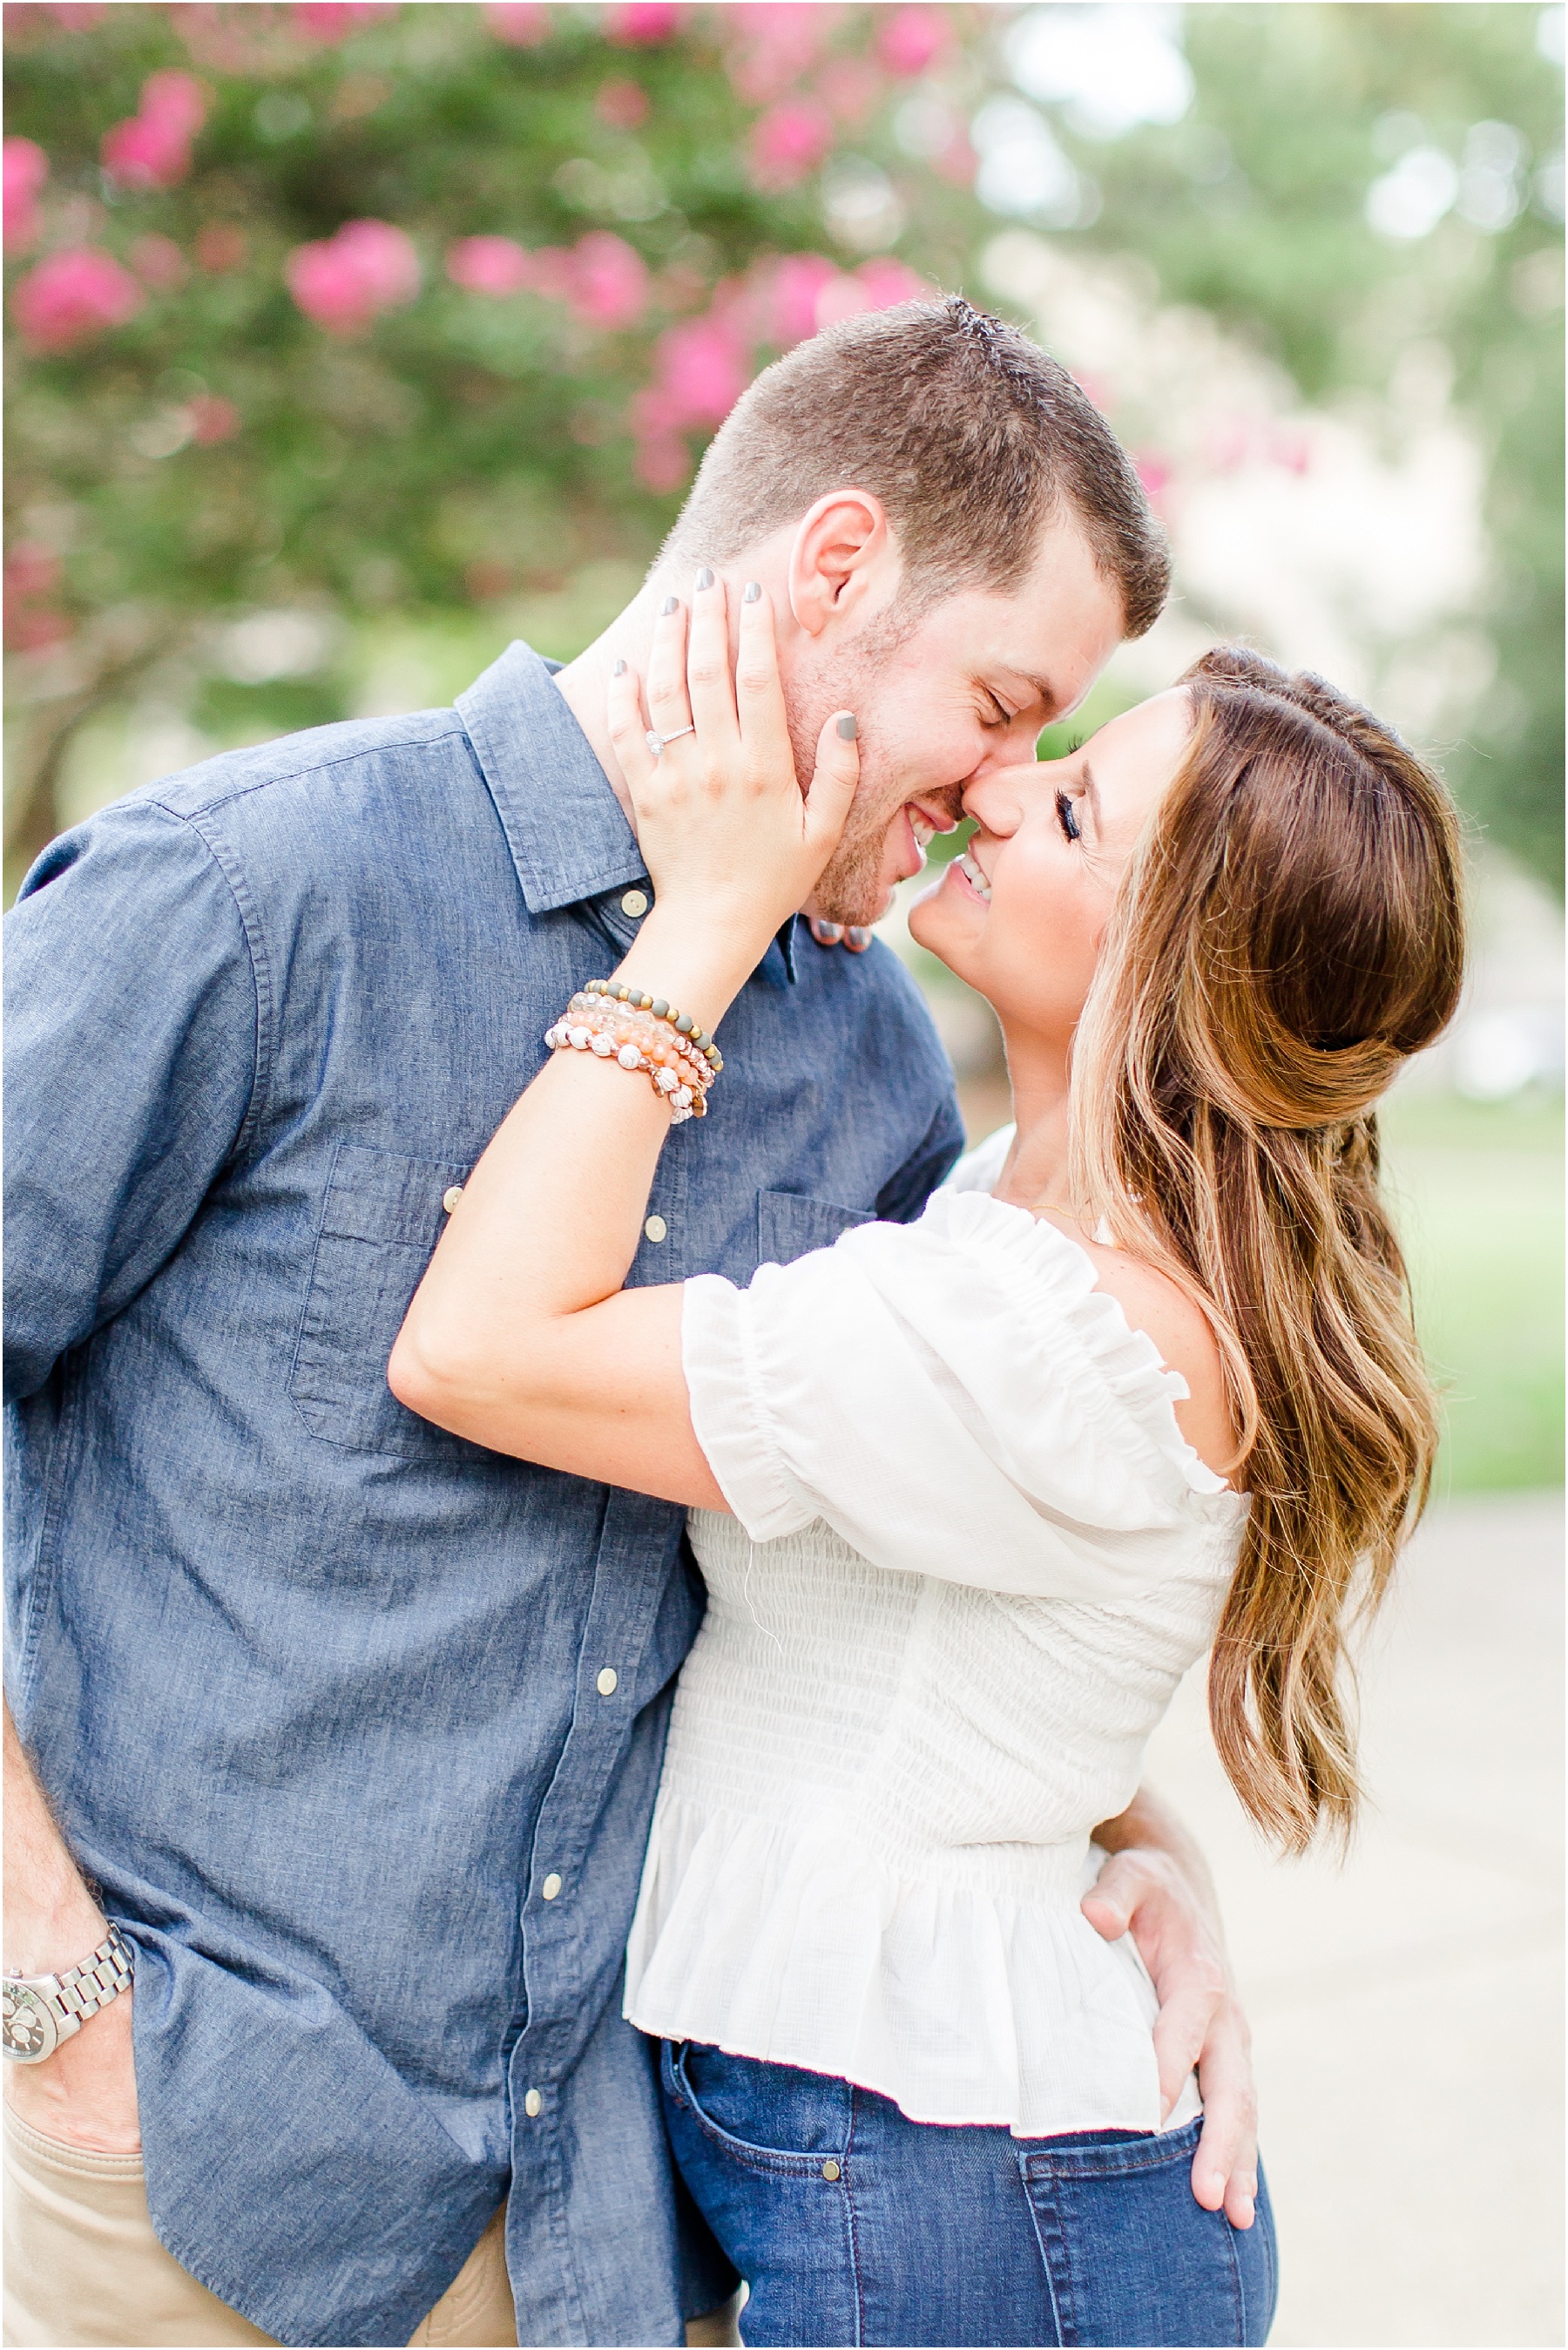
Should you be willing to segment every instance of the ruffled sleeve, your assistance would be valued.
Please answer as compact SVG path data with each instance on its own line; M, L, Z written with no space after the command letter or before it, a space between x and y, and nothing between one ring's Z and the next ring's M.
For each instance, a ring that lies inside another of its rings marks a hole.
M913 1226L866 1225L788 1266L763 1266L744 1291L713 1275L686 1284L681 1346L696 1433L731 1508L754 1541L773 1540L822 1519L874 1565L1002 1592L1108 1602L1145 1590L1190 1561L1193 1534L1206 1523L1230 1532L1245 1506L1182 1440L1172 1408L1188 1388L1096 1282L1088 1255L1049 1224L978 1192L943 1192Z

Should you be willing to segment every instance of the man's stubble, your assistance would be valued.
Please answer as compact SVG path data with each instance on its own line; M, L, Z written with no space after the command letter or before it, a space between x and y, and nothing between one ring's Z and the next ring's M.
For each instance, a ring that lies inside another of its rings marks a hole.
M854 650L826 662L786 699L786 714L797 774L805 790L814 772L821 729L835 710L854 711L859 724L860 780L843 834L817 884L814 902L822 920L848 926L869 926L885 912L883 872L888 829L905 800L901 784L879 751L874 682L917 623L918 616L894 608L871 624L860 636Z

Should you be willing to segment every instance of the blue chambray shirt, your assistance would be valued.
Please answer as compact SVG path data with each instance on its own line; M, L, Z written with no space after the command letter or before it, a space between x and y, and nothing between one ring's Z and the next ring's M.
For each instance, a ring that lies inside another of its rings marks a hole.
M9 1693L67 1832L136 1948L135 2047L151 2211L163 2242L207 2286L285 2343L401 2344L451 2282L511 2180L506 2248L524 2344L676 2344L683 2313L725 2289L683 2237L646 2046L620 2018L621 1965L675 1675L701 1611L677 1508L483 1451L407 1413L384 1382L391 1342L442 1225L442 1204L544 1057L543 1031L575 990L620 960L648 882L633 834L545 662L516 644L450 710L344 725L219 757L113 806L48 848L9 920L6 1123ZM879 944L862 959L795 945L791 925L729 1013L711 1116L671 1133L649 1201L669 1236L639 1247L633 1282L792 1260L863 1217L912 1217L961 1147L950 1071L912 982Z

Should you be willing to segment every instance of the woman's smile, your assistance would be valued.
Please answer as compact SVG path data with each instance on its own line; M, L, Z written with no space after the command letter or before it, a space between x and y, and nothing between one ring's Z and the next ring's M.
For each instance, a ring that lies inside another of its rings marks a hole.
M992 886L982 870L969 850L965 849L950 862L949 871L956 875L962 885L983 904L989 905L992 895Z

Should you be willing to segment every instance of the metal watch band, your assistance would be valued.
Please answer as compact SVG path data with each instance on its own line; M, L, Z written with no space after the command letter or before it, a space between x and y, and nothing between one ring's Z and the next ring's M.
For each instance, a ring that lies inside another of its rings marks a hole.
M64 2041L74 2036L88 2020L132 1983L133 1950L117 1928L111 1925L104 1939L87 1960L56 1975L7 1974L0 1979L3 2010L0 2041L6 2060L26 2065L46 2061Z
M60 2003L81 2022L130 1985L133 1970L130 1948L116 1927L111 1925L106 1938L87 1960L57 1976Z

